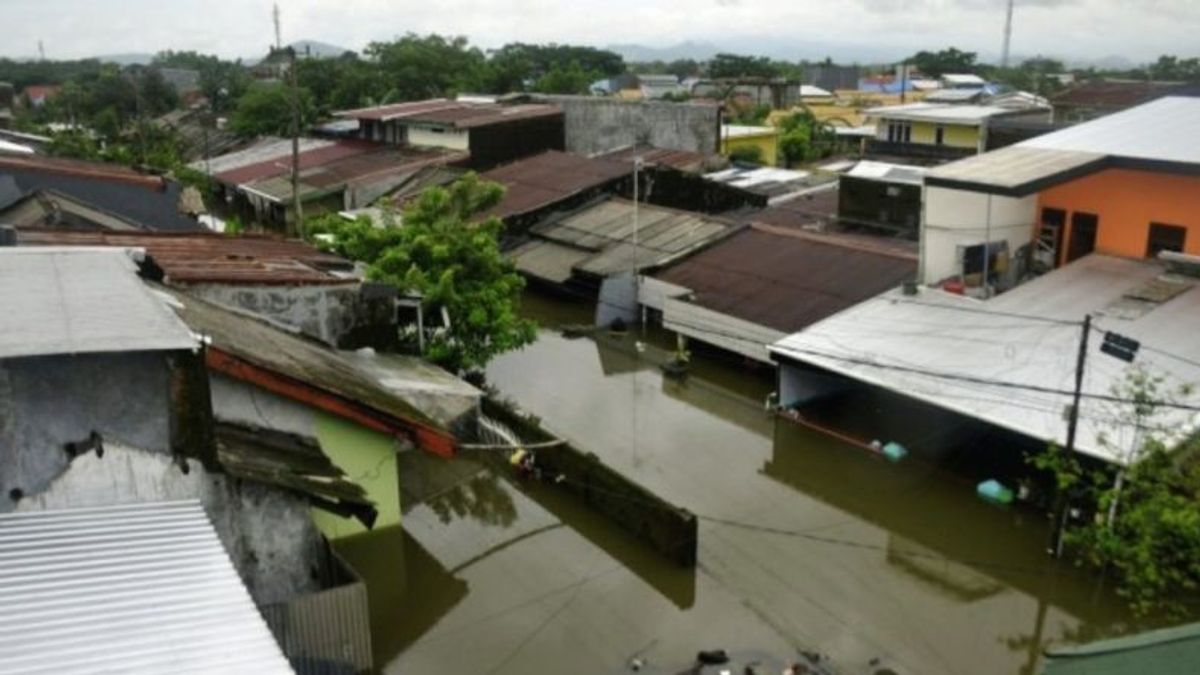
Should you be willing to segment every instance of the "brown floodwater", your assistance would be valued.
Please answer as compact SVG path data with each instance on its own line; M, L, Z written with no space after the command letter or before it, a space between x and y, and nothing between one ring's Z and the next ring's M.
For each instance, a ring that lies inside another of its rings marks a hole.
M401 467L433 485L442 472L450 477L422 503L406 505L403 529L377 533L339 545L341 552L367 576L371 589L373 640L378 665L387 673L624 673L634 657L644 661L647 673L681 673L700 649L726 649L739 665L759 663L759 673L777 673L802 650L827 655L831 672L848 673L1038 673L1040 651L1051 642L1074 642L1105 634L1125 620L1120 603L1094 579L1046 557L1047 521L1031 509L997 507L979 500L970 481L917 461L895 463L764 413L764 400L774 385L769 371L701 358L683 382L663 377L658 368L672 339L662 334L615 336L567 339L547 328L533 346L497 358L487 371L491 384L559 433L660 495L700 516L699 566L681 570L547 485L523 485L480 466L416 457ZM525 310L548 326L590 321L590 307L530 295Z

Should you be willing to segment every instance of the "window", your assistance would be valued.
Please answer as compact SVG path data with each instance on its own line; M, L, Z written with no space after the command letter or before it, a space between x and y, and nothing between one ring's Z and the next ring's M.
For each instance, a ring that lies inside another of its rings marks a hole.
M944 143L945 128L942 126L937 126L935 132L935 145L943 145Z
M1156 257L1160 251L1183 252L1187 231L1185 227L1159 223L1150 223L1146 257Z
M912 129L910 124L906 122L889 122L887 127L888 131L888 142L895 143L906 143L911 142L911 135Z

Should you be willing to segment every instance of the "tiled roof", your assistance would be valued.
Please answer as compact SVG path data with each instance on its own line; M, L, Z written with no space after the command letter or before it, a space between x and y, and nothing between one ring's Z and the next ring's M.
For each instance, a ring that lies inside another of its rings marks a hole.
M74 231L36 228L19 230L18 241L22 246L112 246L144 249L153 262L162 272L167 283L320 284L353 283L357 280L349 276L353 264L337 256L322 252L300 241L253 235L229 236L212 233L167 233Z

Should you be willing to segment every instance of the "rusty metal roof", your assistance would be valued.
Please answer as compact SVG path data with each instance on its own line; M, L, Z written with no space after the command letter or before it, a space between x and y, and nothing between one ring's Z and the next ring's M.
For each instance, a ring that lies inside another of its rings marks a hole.
M353 268L350 262L335 255L322 252L303 242L259 235L228 236L212 233L165 233L101 231L73 231L43 228L19 230L18 239L21 246L108 246L144 249L151 260L163 273L167 283L230 283L287 285L356 283L356 279L349 276Z
M711 161L723 161L719 157L697 152L659 148L646 145L642 145L617 150L597 156L603 159L632 163L639 156L647 166L665 166L691 173L700 173L704 171L705 164Z
M693 302L703 307L754 323L787 332L796 331L914 278L917 264L916 254L889 250L887 241L872 247L862 240L880 238L833 236L753 226L655 275L657 279L693 290Z
M426 101L410 102L338 112L338 116L362 120L386 121L399 120L410 123L440 125L463 129L494 125L519 120L562 115L562 110L555 106L546 104L528 104L508 105L496 103L434 99Z
M0 154L0 174L6 169L34 171L134 185L160 191L165 187L164 179L160 176L140 173L130 168L115 164L70 159L40 155L20 155Z
M327 164L336 160L377 151L380 146L367 141L353 140L340 140L325 144L301 150L298 158L299 168L303 170ZM269 158L265 160L241 166L225 171L213 173L213 178L227 184L236 185L290 173L292 169L290 149L287 154Z
M1053 96L1051 100L1052 104L1058 106L1081 106L1130 107L1162 96L1183 93L1188 89L1197 90L1197 86L1187 87L1178 82L1163 82L1104 80L1092 80L1076 84Z
M551 150L532 157L519 160L483 173L481 178L503 184L507 188L503 200L487 214L504 219L538 210L592 189L598 188L632 174L633 164L605 158L592 158Z

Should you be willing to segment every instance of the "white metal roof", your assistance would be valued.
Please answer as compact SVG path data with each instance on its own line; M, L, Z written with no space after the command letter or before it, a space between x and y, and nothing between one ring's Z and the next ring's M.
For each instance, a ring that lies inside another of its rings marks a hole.
M802 84L799 89L799 93L802 98L809 97L832 97L834 94L830 91L814 85Z
M60 354L193 349L197 343L187 326L143 285L136 273L136 265L125 248L0 247L0 358Z
M1141 105L1021 142L1017 147L1096 153L1116 157L1200 164L1200 97L1165 97Z
M941 76L941 81L949 86L977 86L981 87L986 84L986 80L977 75L968 73L966 74L945 74Z
M1081 321L1086 313L1094 313L1096 327L1137 339L1144 343L1136 361L1153 373L1165 376L1164 393L1175 385L1200 382L1200 291L1195 284L1161 305L1127 297L1163 275L1163 268L1152 262L1092 255L984 302L935 290L923 290L916 296L904 296L897 290L873 298L773 344L773 352L1040 439L1064 443L1067 425L1063 414L1070 395L955 380L945 374L1071 392L1080 335L1079 326L1022 318L1016 314L1063 321ZM1124 462L1133 437L1132 428L1111 426L1126 408L1097 398L1083 399L1076 449L1109 462ZM1123 379L1127 364L1100 352L1101 335L1091 335L1084 387L1086 394L1108 396ZM1173 411L1157 422L1181 435L1194 428L1195 412ZM1099 442L1102 432L1114 440L1112 447ZM1200 404L1194 396L1186 404Z
M139 673L293 673L247 591L198 501L186 501L0 515L0 640L0 674Z
M34 154L34 150L30 147L8 141L4 139L0 138L0 152L3 152L17 154Z
M1096 153L1058 150L1029 147L1017 144L935 167L929 170L926 175L933 179L961 182L1010 190L1019 190L1028 185L1070 172L1082 170L1105 159L1105 155Z
M962 105L945 103L916 102L897 105L872 108L865 111L868 116L890 119L978 125L991 117L1012 111L998 106L978 105Z
M731 138L748 137L768 135L775 135L779 132L778 128L771 126L760 126L723 124L721 130L722 138Z
M921 186L926 171L924 167L867 160L860 160L845 174L849 176L895 183L902 183Z

